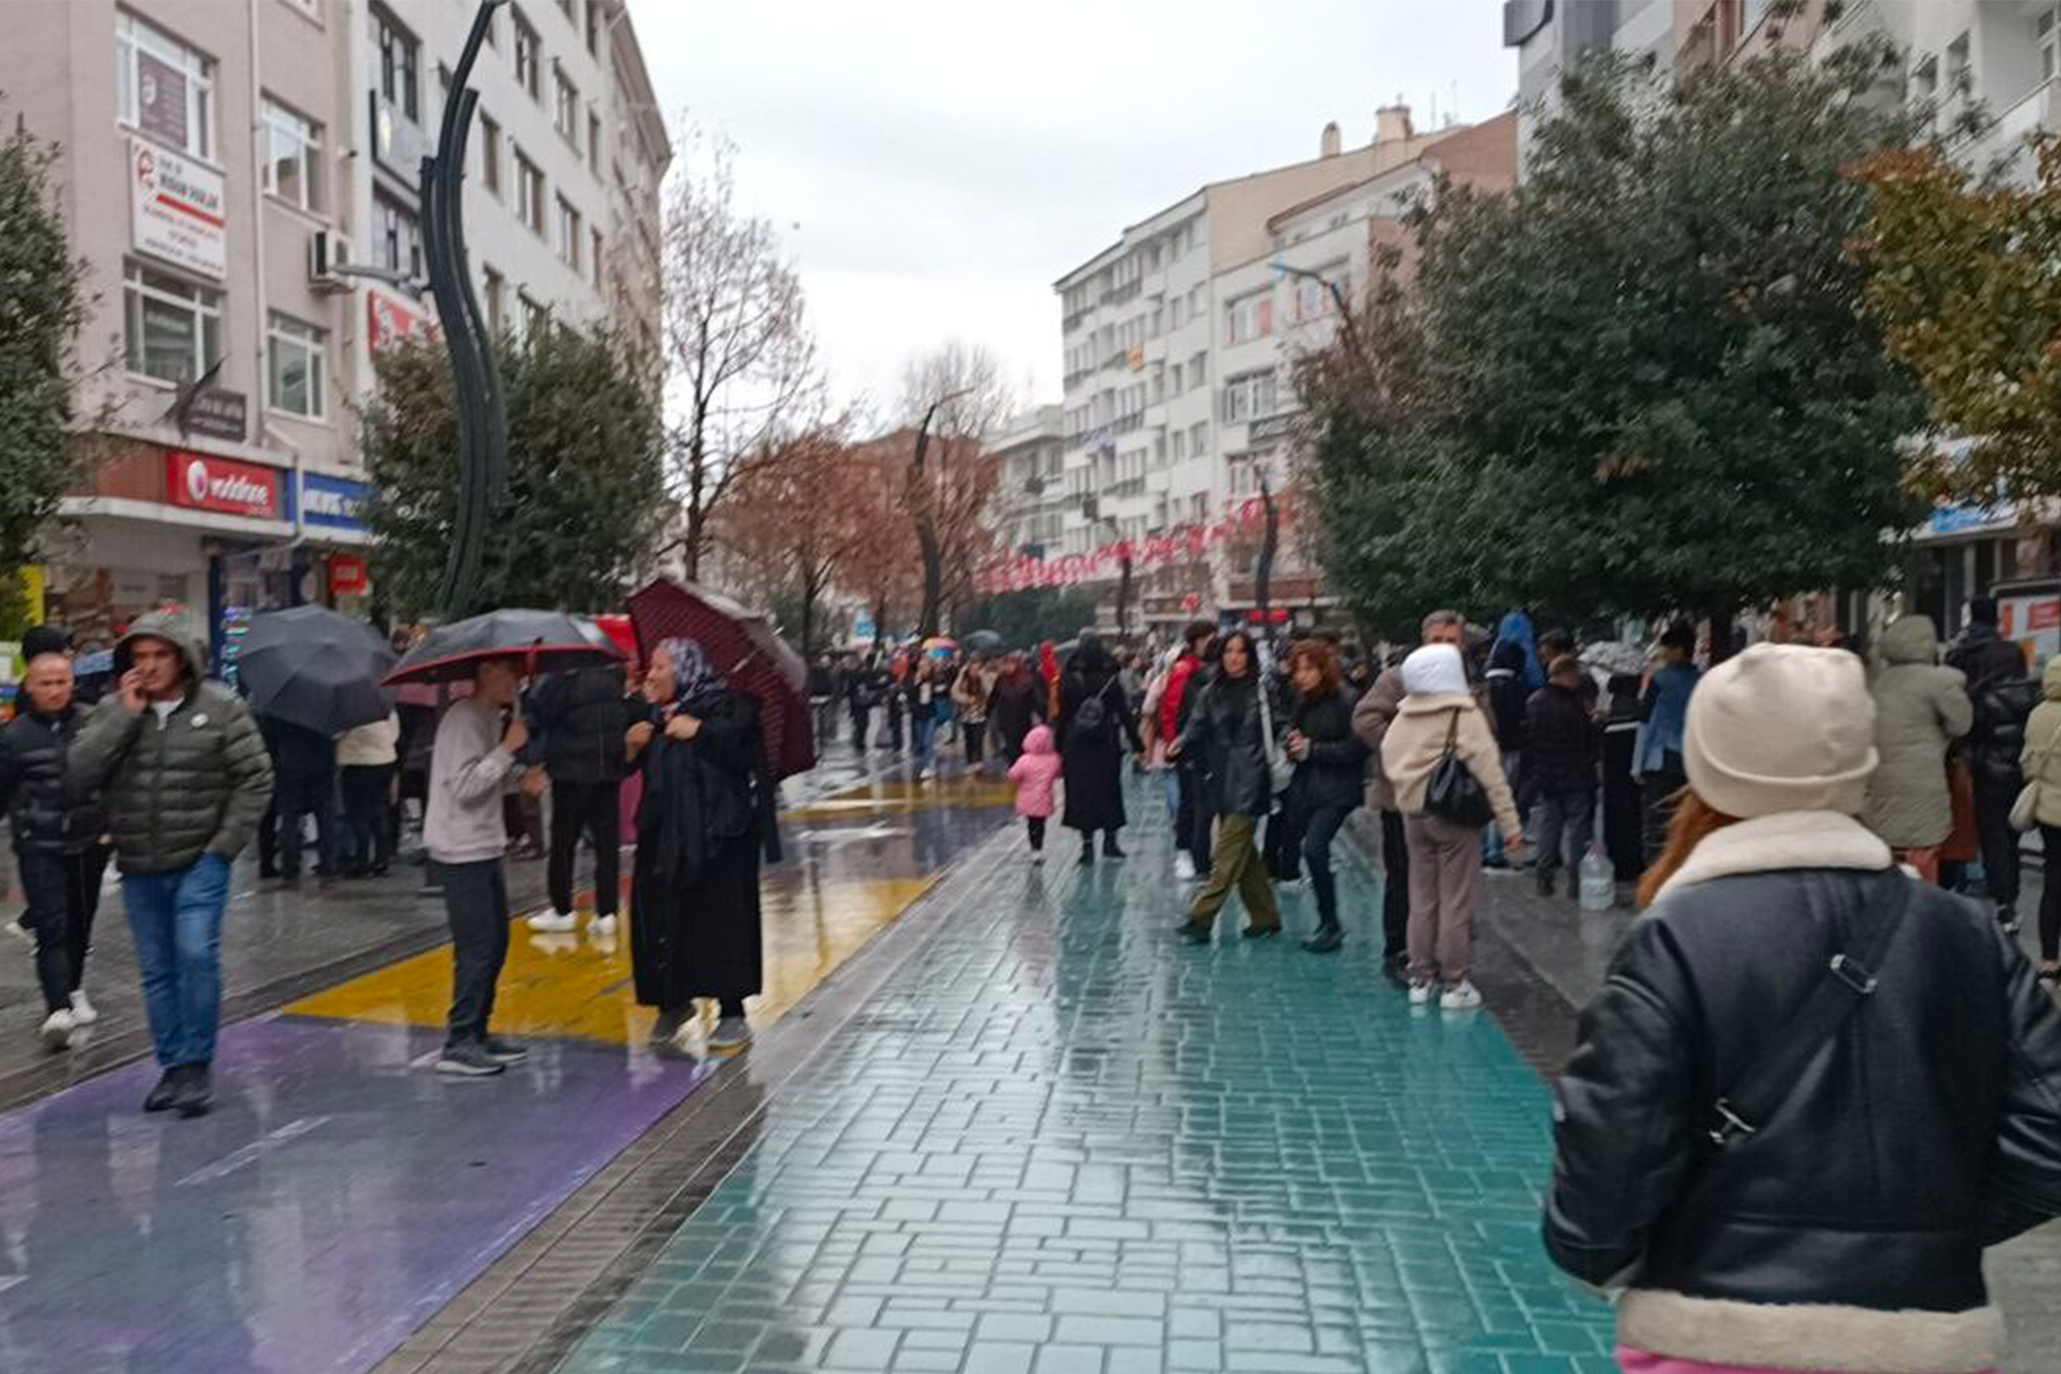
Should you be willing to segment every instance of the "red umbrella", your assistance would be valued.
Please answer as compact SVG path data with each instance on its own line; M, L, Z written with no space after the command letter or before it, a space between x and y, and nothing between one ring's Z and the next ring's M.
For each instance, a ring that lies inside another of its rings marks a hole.
M806 692L807 668L798 654L780 638L766 617L699 585L659 580L632 596L628 602L642 655L647 661L654 646L671 637L697 640L732 687L758 697L768 759L775 781L811 770L816 764L811 718Z

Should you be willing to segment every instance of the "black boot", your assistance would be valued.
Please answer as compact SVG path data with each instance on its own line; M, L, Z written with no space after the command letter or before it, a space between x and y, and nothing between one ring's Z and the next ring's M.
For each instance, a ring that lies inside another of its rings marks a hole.
M172 1104L182 1118L193 1118L205 1114L211 1106L212 1094L210 1067L206 1062L184 1065L185 1077L180 1089Z
M143 1106L146 1112L161 1112L173 1107L185 1081L184 1066L174 1066L164 1070L157 1084L145 1098Z
M1092 866L1095 862L1095 851L1092 834L1088 834L1084 839L1079 862L1081 866Z
M1311 953L1324 954L1335 953L1342 947L1343 935L1341 927L1335 924L1321 924L1313 936L1303 943L1303 948Z
M1119 845L1116 831L1105 832L1102 851L1103 857L1111 859L1121 859L1126 857L1126 853Z
M1536 872L1537 891L1540 896L1549 898L1555 895L1556 875L1554 871L1541 867Z

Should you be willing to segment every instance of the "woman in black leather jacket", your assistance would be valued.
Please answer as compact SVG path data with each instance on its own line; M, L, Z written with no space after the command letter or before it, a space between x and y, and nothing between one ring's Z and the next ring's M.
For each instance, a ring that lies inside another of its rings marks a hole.
M1620 1360L1626 1371L1867 1371L1871 1374L1964 1374L1995 1369L2002 1356L2002 1322L1983 1285L1982 1250L2061 1213L2061 1013L1987 913L1892 869L1888 846L1856 821L1874 765L1873 713L1859 660L1837 651L1760 644L1709 673L1690 702L1684 741L1691 791L1675 815L1667 849L1645 879L1652 910L1631 931L1556 1092L1557 1159L1545 1230L1553 1260L1582 1280L1626 1288L1618 1308Z
M1283 739L1288 755L1297 764L1286 798L1319 911L1319 928L1303 947L1315 953L1334 953L1343 943L1330 850L1337 831L1364 797L1367 748L1351 730L1351 706L1344 695L1342 669L1335 649L1325 640L1314 639L1297 642L1286 663L1297 701Z
M1217 916L1233 889L1239 892L1250 917L1242 936L1255 939L1277 936L1283 927L1271 879L1254 843L1258 821L1271 813L1273 787L1263 745L1262 694L1268 690L1252 637L1236 630L1224 640L1220 670L1198 699L1170 753L1177 758L1200 759L1211 812L1219 818L1210 875L1191 905L1182 933L1194 945L1211 941Z

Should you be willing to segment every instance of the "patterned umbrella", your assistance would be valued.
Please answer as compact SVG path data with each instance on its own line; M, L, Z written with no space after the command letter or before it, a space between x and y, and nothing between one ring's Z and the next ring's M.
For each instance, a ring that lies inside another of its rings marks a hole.
M660 579L631 597L628 605L644 658L659 642L676 637L697 640L732 687L758 697L762 706L760 717L769 764L775 781L813 769L816 759L806 687L808 669L798 654L780 637L766 617L699 585Z

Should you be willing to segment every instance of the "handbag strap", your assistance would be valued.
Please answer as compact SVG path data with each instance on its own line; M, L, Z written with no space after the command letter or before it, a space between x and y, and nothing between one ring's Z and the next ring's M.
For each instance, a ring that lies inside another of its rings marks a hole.
M1254 687L1258 699L1265 757L1271 759L1275 752L1271 709L1264 679L1256 679Z
M1750 1064L1718 1098L1708 1136L1720 1150L1737 1137L1753 1137L1788 1099L1811 1061L1879 987L1877 973L1903 925L1918 885L1894 866L1872 888L1862 914L1883 897L1880 914L1865 931L1855 932L1846 950L1833 954L1825 971L1802 1006L1786 1021L1775 1037L1775 1051Z

